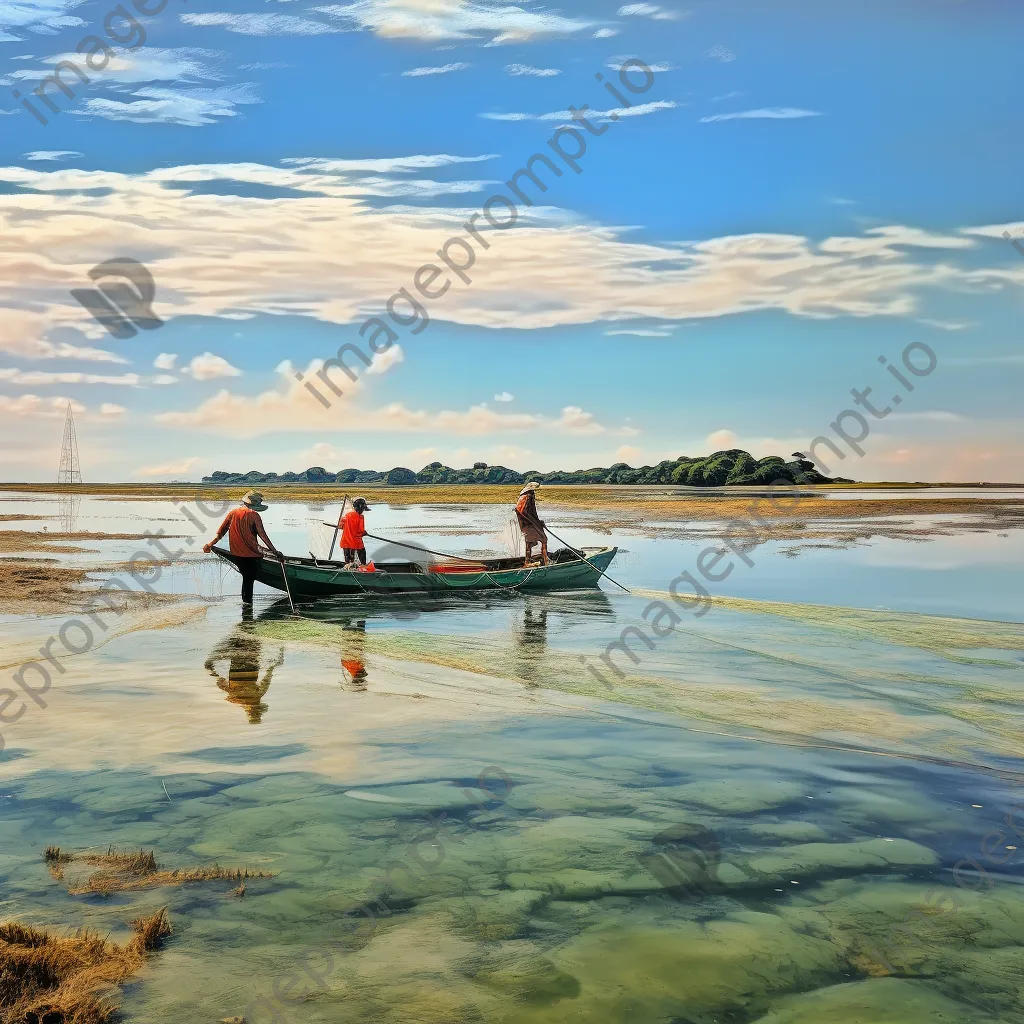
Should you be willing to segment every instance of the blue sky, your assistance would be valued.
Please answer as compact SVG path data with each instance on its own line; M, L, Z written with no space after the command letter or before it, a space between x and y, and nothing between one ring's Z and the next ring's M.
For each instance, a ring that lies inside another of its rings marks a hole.
M895 413L873 426L866 456L836 469L860 479L1024 479L1021 327L1024 257L1001 236L1023 237L1020 41L1024 10L1008 0L834 0L692 0L688 3L503 3L492 0L358 0L336 4L288 0L171 0L152 18L106 1L0 0L0 467L4 480L47 480L55 474L65 404L74 405L87 480L196 478L215 469L382 468L483 460L524 469L649 462L736 446L764 455L804 449L866 385L891 396L878 354L897 362L906 344L921 340L936 351L940 364ZM327 410L297 384L357 333L468 218L568 121L567 107L622 110L594 75L601 74L635 103L618 121L597 118L577 175L566 168L510 231L490 231L470 275L428 306L431 325L415 337L408 332ZM90 286L89 269L115 257L139 260L153 273L161 328L118 341L93 322L69 291ZM71 99L48 87L56 114L32 93L65 57L84 70L87 86L66 70ZM652 67L654 82L642 96L625 93L616 69L629 57ZM16 89L50 122L44 125L18 102Z

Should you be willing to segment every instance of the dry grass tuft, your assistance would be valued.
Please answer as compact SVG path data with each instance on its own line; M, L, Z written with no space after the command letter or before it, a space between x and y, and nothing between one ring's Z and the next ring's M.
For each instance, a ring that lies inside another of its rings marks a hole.
M48 846L44 852L44 858L51 876L56 880L61 880L64 876L64 865L74 859L72 855L62 852L60 848L55 846Z
M48 847L44 856L55 878L63 878L63 865L72 862L80 862L100 868L83 880L69 885L70 895L100 894L109 895L117 892L134 891L168 885L176 885L215 880L226 880L241 883L235 894L244 896L244 882L249 879L274 877L274 873L235 867L222 867L218 864L196 868L167 870L160 867L153 851L127 851L109 847L106 853L67 854L54 847Z
M167 908L164 908L149 918L136 918L131 923L132 927L136 934L136 940L143 950L151 951L160 947L162 940L173 932L167 914Z
M118 1009L113 997L119 985L142 967L149 953L171 930L165 908L149 918L143 918L131 923L136 935L123 946L101 938L94 932L83 930L62 937L48 930L13 922L0 924L0 1019L6 1024L105 1024Z

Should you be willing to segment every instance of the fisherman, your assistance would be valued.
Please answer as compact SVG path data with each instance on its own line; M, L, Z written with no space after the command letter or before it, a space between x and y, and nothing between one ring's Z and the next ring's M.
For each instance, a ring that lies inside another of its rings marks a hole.
M544 565L549 564L547 545L547 536L544 529L545 523L539 519L536 503L536 493L541 485L536 481L531 481L522 489L515 511L524 539L526 551L525 565L529 565L533 557L532 548L538 542L541 546L541 558Z
M232 560L242 575L242 606L252 606L253 588L263 557L257 541L261 540L270 553L279 558L283 557L267 536L259 513L269 507L264 503L262 492L250 491L244 497L240 506L230 511L223 520L213 541L204 545L203 551L209 553L214 545L227 533Z
M357 496L352 503L352 507L341 519L338 525L342 528L341 544L343 551L345 564L355 568L358 560L364 567L368 564L364 541L366 533L364 513L370 509L365 499Z

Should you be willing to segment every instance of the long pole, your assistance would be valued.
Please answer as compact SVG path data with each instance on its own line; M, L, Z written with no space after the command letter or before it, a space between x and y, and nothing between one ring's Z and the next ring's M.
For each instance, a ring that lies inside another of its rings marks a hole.
M414 544L393 540L369 533L364 534L373 539L396 546L410 549L475 565L485 565L486 563L482 561L463 558L462 556L453 555L428 549Z
M286 592L288 598L292 613L297 613L290 589L285 563L284 556L279 553L278 557L280 564Z
M341 527L341 522L344 515L349 495L345 494L342 507L337 524L335 524L335 531L332 540L328 557L328 561L332 560L334 551L338 536L338 533Z
M608 575L608 574L595 565L579 550L574 548L556 534L545 525L544 528L549 534L576 554L602 576L621 589L628 594L632 593L628 589Z

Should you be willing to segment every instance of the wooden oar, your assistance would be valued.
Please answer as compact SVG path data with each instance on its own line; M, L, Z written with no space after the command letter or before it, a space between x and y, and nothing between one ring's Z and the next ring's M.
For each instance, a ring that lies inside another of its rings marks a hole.
M331 561L333 557L333 552L337 541L338 533L341 528L341 521L344 515L348 499L347 493L344 497L342 508L337 522L334 526L334 533L330 547L328 561ZM323 524L327 526L332 524Z
M587 559L583 552L574 548L556 534L545 525L543 529L558 541L571 551L577 555L585 562L593 568L602 576L621 589L628 594L632 594L629 590Z

